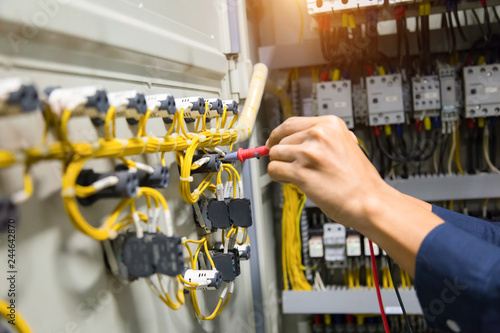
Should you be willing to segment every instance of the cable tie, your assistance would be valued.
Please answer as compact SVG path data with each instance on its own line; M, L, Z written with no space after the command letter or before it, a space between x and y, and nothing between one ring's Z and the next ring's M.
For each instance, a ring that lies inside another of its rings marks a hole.
M192 143L192 140L190 139L186 139L186 143L189 147Z
M67 188L62 190L62 196L65 198L71 198L75 197L75 188L73 187L69 187Z
M200 192L198 188L196 188L193 192L193 194L197 195L198 197L200 193Z
M157 138L158 142L158 146L157 149L155 153L158 153L160 151L161 145L165 142L164 138Z
M116 238L117 238L118 234L118 232L114 230L108 230L108 239L112 240Z
M181 177L183 176L179 177L180 181L184 181L193 182L193 178L192 176L186 177Z
M199 314L196 315L197 320L203 320L203 316L201 313Z
M100 148L101 146L100 141L94 141L93 143L92 141L92 145L93 151L94 151Z
M11 199L12 203L16 205L20 204L26 201L29 197L28 193L24 190L22 190L12 194Z

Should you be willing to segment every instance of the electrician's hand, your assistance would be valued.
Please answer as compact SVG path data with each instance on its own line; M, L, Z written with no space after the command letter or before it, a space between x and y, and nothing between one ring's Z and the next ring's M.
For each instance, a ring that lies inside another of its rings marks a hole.
M273 131L266 145L270 152L271 161L268 166L268 172L273 181L291 183L295 185L326 214L335 221L348 226L359 227L371 206L377 198L389 187L379 175L377 171L361 150L354 134L349 130L341 119L335 116L325 116L321 117L295 117L287 120Z

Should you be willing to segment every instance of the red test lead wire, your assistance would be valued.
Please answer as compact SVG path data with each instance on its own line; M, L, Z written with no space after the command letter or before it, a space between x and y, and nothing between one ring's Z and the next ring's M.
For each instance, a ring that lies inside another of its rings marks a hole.
M390 333L390 332L385 312L381 295L379 282L378 277L377 266L373 248L373 244L371 240L369 240L370 253L372 266L374 281L378 299L378 301L380 309L384 327L385 331L385 333Z
M238 151L229 153L224 156L224 160L227 161L234 161L238 160L242 162L243 162L248 159L253 158L258 158L269 155L269 151L265 146L261 146L261 147L245 149L241 148L238 149Z

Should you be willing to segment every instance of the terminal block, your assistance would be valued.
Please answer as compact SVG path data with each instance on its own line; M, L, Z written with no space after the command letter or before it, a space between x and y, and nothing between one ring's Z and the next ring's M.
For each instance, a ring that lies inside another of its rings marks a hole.
M71 117L83 117L88 116L95 125L102 125L104 121L106 113L110 106L106 92L102 87L96 86L87 86L89 87L69 88L59 88L51 89L47 91L49 94L47 103L53 112L60 117L66 109L72 110Z
M250 199L244 198L240 199L226 199L227 207L228 205L229 218L232 225L238 227L248 228L252 226L252 218L251 203Z
M391 75L372 76L366 78L369 125L372 126L376 126L390 124L402 124L405 120L403 96L402 78L400 74L389 74Z
M156 273L158 273L170 276L176 276L183 273L184 267L183 248L181 238L177 236L171 236L169 237L163 234L154 234L150 244L153 263Z
M110 260L114 260L117 266L117 274L124 280L132 281L140 277L148 277L156 273L172 276L176 276L183 273L184 269L183 249L180 237L174 236L169 237L163 234L145 232L142 238L137 237L135 233L131 232L118 234L118 237L111 241L111 247L114 258L112 259L108 254L108 265Z
M443 68L439 70L440 87L441 93L441 120L444 122L454 122L458 120L458 102L456 84L456 77L454 68Z
M209 109L207 115L207 119L216 118L214 117L222 116L224 106L222 101L218 98L214 98L212 99L207 99L206 102L209 103Z
M345 247L346 249L346 231L345 227L340 224L336 223L325 223L323 227L323 237L325 260L329 268L343 268L347 267L346 254Z
M222 277L221 273L217 270L198 270L186 269L183 274L183 278L187 281L193 283L197 283L198 285L195 289L202 290L215 290L220 288L222 284Z
M90 196L83 198L77 198L79 203L84 206L92 205L96 201L103 198L131 198L135 197L139 185L139 181L136 173L132 173L127 171L120 171L108 173L96 173L90 169L85 169L80 172L76 182L80 186L89 186L99 180L112 176L118 177L118 184L106 188Z
M249 260L251 255L251 249L250 244L236 245L238 244L236 244L233 250L237 250L240 260ZM215 244L214 249L218 250L223 251L224 247L222 243L221 244L220 242Z
M347 228L349 229L346 229L346 253L348 257L360 257L362 253L361 236L358 232L351 228Z
M0 80L0 116L4 116L18 114L24 112L30 112L39 108L39 100L37 91L34 85L29 82L29 81L18 78L10 78L6 79Z
M159 118L157 117L163 118L164 123L172 123L175 114L177 110L176 106L175 99L172 95L164 94L157 95L150 95L146 96L146 100L148 107L151 111L151 117Z
M169 184L169 169L165 166L158 165L149 168L151 168L150 172L143 169L137 169L136 175L138 179L138 183L140 187L163 188L167 188ZM115 167L115 171L121 171L130 170L127 166L123 164L120 164Z
M231 223L229 217L229 212L227 204L223 201L219 201L214 199L206 200L204 205L202 202L203 208L201 209L204 222L208 229L227 229L231 227Z
M412 86L413 106L414 112L413 117L416 119L422 119L428 117L439 117L441 110L441 101L440 97L441 93L440 84L438 76L432 75L433 76L413 77L412 80Z
M193 163L198 163L202 165L198 168L191 171L192 174L206 173L219 172L221 167L222 163L219 158L220 158L220 154L206 154L202 155L197 155L193 156Z
M9 199L0 199L0 233L8 233L8 224L14 224L16 227L18 222L18 217L17 206Z
M189 123L189 122L193 122L197 119L201 117L205 114L205 100L201 97L189 97L185 98L174 99L178 109L184 109L184 120Z
M500 116L500 64L494 64L492 65L471 66L463 68L464 84L465 106L465 117L469 118L488 117L493 116L497 117Z
M238 113L238 104L236 101L232 100L225 100L224 102L223 100L223 105L226 106L226 110L228 114L229 115L236 116Z
M147 108L146 100L144 94L134 90L131 91L117 92L107 94L111 106L116 107L115 112L117 117L125 117L127 121L130 125L137 125L141 115L143 115L147 112L148 106Z
M325 115L335 115L342 119L350 129L354 128L354 122L351 89L351 80L341 80L343 81L321 82L317 84L318 115L322 116Z
M235 281L236 277L240 275L240 266L239 253L237 249L233 249L225 253L221 250L211 250L210 254L215 265L215 268L219 271L224 282L228 282ZM205 255L207 267L212 268L210 265L210 262Z

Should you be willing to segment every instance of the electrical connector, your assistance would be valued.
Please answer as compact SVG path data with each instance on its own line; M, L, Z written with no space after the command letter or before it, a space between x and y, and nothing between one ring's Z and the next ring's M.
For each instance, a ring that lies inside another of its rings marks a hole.
M202 214L206 226L212 226L208 229L227 229L231 227L228 207L225 201L220 201L213 199L209 199L206 203L202 209Z
M18 78L10 78L6 79L0 80L0 116L4 116L16 114L23 112L30 112L39 108L39 103L38 94L35 86L28 81Z
M87 206L92 204L96 201L103 198L131 198L135 197L139 183L137 173L133 173L126 171L120 171L108 173L96 173L90 169L85 169L80 172L76 182L80 186L90 186L97 181L107 177L114 176L118 178L117 184L103 189L100 191L94 194L84 198L77 198L80 204Z
M207 119L216 118L214 117L221 116L223 113L223 108L224 106L222 101L218 98L214 98L212 99L207 99L206 102L209 103L209 110L207 114Z
M119 236L111 241L111 246L113 258L107 253L108 266L113 267L110 261L113 260L116 265L118 275L125 280L132 281L140 277L148 277L156 273L172 276L176 276L183 273L184 267L183 251L181 238L176 236L168 237L160 233L151 233L145 232L141 238L137 237L136 233L128 232L117 235Z
M193 283L197 283L198 285L195 289L202 290L215 290L220 288L222 283L222 277L221 273L217 270L198 270L186 269L183 274L183 278L187 281Z
M172 95L164 94L159 94L157 95L150 95L146 96L146 100L148 107L152 112L151 117L158 117L162 118L165 123L172 123L175 114L177 110L176 105L175 99Z
M140 187L163 188L167 188L169 184L170 177L169 176L169 170L167 166L156 165L158 166L151 167L151 172L138 168L136 174L138 179L138 183ZM122 171L129 170L127 166L123 164L120 164L115 167L115 171Z
M236 101L232 100L225 100L222 102L225 107L226 105L226 110L228 114L228 115L232 115L234 116L238 114L238 104Z
M184 120L189 123L189 122L193 122L197 119L201 117L205 114L205 100L201 97L188 97L186 98L174 99L178 109L184 109Z
M184 267L183 248L181 238L177 236L168 237L162 234L156 234L151 243L151 251L155 272L171 276L176 276L183 273Z
M49 91L48 101L47 102L53 113L59 116L67 109L72 110L71 117L81 117L88 116L95 125L102 125L104 121L106 113L110 106L106 91L98 86L88 86L90 87L70 88L65 89L57 88Z
M191 171L192 174L206 173L219 172L222 164L220 160L220 154L206 154L202 155L193 155L193 163L201 165L199 167Z
M131 126L139 123L140 116L146 113L148 108L144 94L139 92L135 90L129 91L108 93L108 98L111 106L116 107L115 112L117 117L125 117L127 121Z
M224 282L230 282L235 280L238 275L240 275L240 266L239 253L237 249L233 249L226 253L220 250L219 251L211 250L210 254L215 265L215 268L219 271ZM206 260L207 267L211 268L209 260Z
M247 228L252 226L252 218L251 203L250 199L244 198L242 199L230 199L226 200L227 206L228 206L229 218L232 225L239 227Z
M0 199L0 233L8 233L8 225L14 223L17 225L18 221L18 217L17 206L9 199Z

